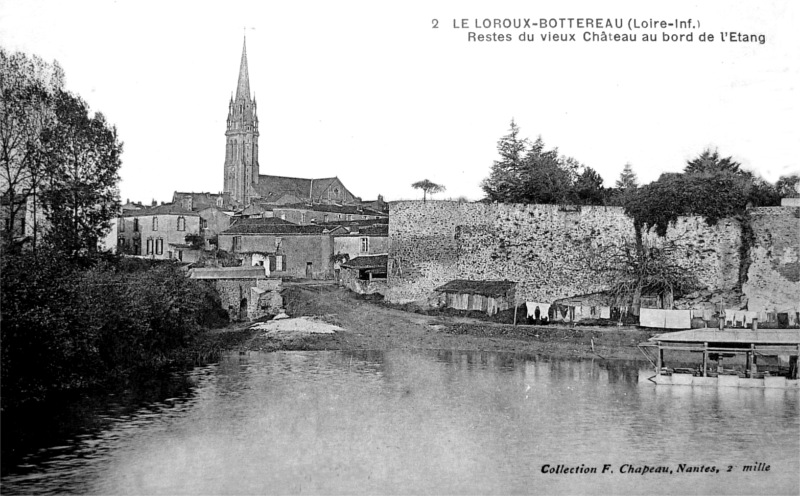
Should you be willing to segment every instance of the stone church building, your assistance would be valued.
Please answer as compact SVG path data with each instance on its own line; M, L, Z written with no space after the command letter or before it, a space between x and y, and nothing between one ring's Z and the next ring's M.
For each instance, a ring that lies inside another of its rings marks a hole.
M306 203L347 205L360 204L361 200L353 195L341 182L337 177L317 178L313 179L266 175L260 174L258 156L258 127L257 104L250 92L248 66L245 40L241 60L238 81L235 96L230 99L227 122L223 193L229 194L234 208L242 208L254 203L266 203L276 205Z

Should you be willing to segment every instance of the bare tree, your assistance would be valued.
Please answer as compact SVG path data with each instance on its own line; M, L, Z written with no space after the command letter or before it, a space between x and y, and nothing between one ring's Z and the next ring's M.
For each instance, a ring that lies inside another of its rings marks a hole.
M413 183L411 186L416 189L423 189L423 201L426 201L427 194L435 194L446 190L445 186L438 184L432 182L425 178L424 180Z
M3 230L6 240L13 240L15 232L21 226L15 226L18 216L24 211L29 199L33 199L34 213L34 223L36 218L36 198L43 167L42 144L41 136L44 130L52 126L55 120L53 97L56 91L63 86L63 72L57 63L48 64L38 57L30 58L21 53L8 53L0 47L0 90L2 94L0 101L0 194L5 208L3 214L7 220ZM36 237L37 226L33 225L33 232Z

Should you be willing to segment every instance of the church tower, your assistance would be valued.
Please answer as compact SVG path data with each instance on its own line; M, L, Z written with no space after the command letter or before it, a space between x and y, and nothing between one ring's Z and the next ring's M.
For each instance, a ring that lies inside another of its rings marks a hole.
M255 99L251 99L245 38L243 49L235 98L231 98L227 120L225 164L224 169L224 192L229 193L234 202L243 205L249 204L253 191L253 184L258 182L259 175L258 152L258 122Z

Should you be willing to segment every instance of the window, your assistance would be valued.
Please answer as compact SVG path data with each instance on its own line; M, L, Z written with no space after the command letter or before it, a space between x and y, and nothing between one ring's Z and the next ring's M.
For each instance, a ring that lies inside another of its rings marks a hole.
M118 251L124 251L125 247L125 238L121 237L119 237L118 240Z
M361 242L361 253L365 253L369 251L369 238L365 237L361 237L363 238L360 238Z
M133 230L134 232L138 232L139 230L139 220L138 218L134 218L133 221Z
M328 222L329 218L328 220L328 216L326 213L323 217L323 222Z
M283 262L284 256L282 255L276 255L275 258L275 270L278 271L282 271L283 269Z
M275 239L275 248L277 252L280 248L282 240L282 239L283 238L277 237Z
M347 216L346 220L350 221L353 220L353 215L351 214L347 214Z
M207 219L200 218L200 227L203 229L207 229L208 227L208 223ZM184 228L185 230L185 225Z
M232 241L232 251L235 252L239 251L241 247L241 236L233 236ZM178 253L181 254L180 250Z
M186 228L185 223L185 219L183 216L179 216L177 220L177 230L180 231L185 231Z
M155 242L155 254L158 255L162 255L163 253L163 238L157 238Z
M136 255L141 255L141 243L139 239L134 239L133 242L133 254Z
M148 238L146 241L146 255L150 255L153 254L154 242L153 238Z
M306 213L304 212L302 213L301 214L301 223L305 224L306 222Z
M286 220L286 215L285 213L281 213L280 215L280 219L282 220Z
M157 231L158 229L158 217L154 216L152 219L152 229L153 231Z
M119 218L118 221L119 221L118 224L119 224L118 229L119 232L125 232L125 222L123 218Z

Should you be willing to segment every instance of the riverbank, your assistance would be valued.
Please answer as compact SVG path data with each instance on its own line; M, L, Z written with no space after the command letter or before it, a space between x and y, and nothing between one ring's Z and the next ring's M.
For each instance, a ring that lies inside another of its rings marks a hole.
M545 355L557 358L591 358L645 360L637 345L659 332L641 330L633 326L613 327L589 326L539 326L503 324L449 314L427 315L400 310L332 285L296 285L285 289L287 312L291 317L312 317L343 329L332 334L298 333L272 333L251 329L251 324L242 324L211 333L219 339L224 339L229 350L243 352L252 351L307 350L393 350L398 349L483 351L508 352L526 355Z

